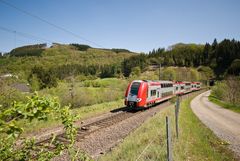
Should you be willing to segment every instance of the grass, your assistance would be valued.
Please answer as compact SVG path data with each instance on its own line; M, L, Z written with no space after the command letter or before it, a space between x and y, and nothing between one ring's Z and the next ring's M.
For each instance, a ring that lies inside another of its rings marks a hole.
M74 90L68 90L72 88L71 86L73 84L70 82L60 82L58 86L54 88L46 89L40 91L41 96L42 95L48 95L52 96L57 97L63 106L66 105L71 104L73 108L77 108L105 102L115 101L123 98L128 82L129 81L125 79L111 78L107 78L103 79L98 79L92 80L78 81L74 82L73 89ZM73 97L71 97L71 92L73 93Z
M181 105L179 116L179 126L180 130L178 139L176 139L176 135L174 129L174 107L170 106L147 121L140 127L128 136L120 145L116 147L110 152L100 158L101 161L110 160L136 160L138 157L138 160L166 160L166 146L165 117L169 116L171 120L171 124L173 149L173 160L182 161L189 160L193 161L210 160L208 161L234 160L233 153L227 149L227 145L222 141L215 136L212 131L202 124L199 119L195 116L190 107L191 98L183 101ZM139 156L146 146L148 146L144 153L139 157ZM148 143L153 142L150 144Z
M217 98L213 95L212 94L208 97L209 101L212 101L210 102L214 103L224 108L231 110L235 112L240 113L240 105L236 105L222 101Z
M89 106L85 106L80 108L76 108L71 110L72 112L73 113L79 116L79 120L83 120L89 118L93 116L99 115L117 108L119 108L123 106L123 101L121 98L120 100L98 104L93 105ZM34 120L31 122L24 121L24 120L19 122L23 127L25 129L24 131L24 135L25 135L32 132L37 132L42 129L55 127L61 124L58 119L53 119L57 117L55 116L52 117L50 117L50 119L46 121L38 121Z

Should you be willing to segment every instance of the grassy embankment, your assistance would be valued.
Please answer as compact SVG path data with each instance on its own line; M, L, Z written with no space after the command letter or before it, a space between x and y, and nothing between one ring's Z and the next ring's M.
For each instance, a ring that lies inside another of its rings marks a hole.
M165 109L146 122L139 128L128 136L120 145L116 147L110 152L103 156L100 160L136 160L144 149L151 142L152 142L146 150L141 156L138 160L166 160L166 146L165 117L169 115L171 119L171 123L173 150L173 159L179 161L191 160L192 161L209 160L213 161L228 160L234 160L233 153L227 149L226 144L215 136L212 131L202 124L198 118L194 115L190 107L190 103L191 99L186 99L181 104L179 119L179 124L180 130L179 135L179 139L176 139L176 135L174 129L174 106Z
M210 102L211 101L213 103L214 103L224 108L231 110L235 112L240 113L240 105L236 105L222 101L218 99L218 98L211 94L208 98Z

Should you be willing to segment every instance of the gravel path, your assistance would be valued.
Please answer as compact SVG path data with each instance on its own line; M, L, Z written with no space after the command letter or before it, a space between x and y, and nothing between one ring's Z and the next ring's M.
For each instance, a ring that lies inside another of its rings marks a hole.
M192 100L191 105L191 107L193 111L202 122L207 126L220 138L226 141L230 144L229 148L234 151L237 157L240 158L240 114L231 111L223 108L217 105L212 103L208 100L208 96L210 95L210 91L208 91L201 94Z

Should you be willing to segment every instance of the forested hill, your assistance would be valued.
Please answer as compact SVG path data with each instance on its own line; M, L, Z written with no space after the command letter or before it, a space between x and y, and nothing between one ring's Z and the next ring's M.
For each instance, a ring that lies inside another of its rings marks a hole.
M201 65L208 66L213 69L216 75L216 76L220 77L226 74L239 75L240 73L240 42L235 40L230 40L226 39L218 43L216 39L215 39L212 44L207 43L204 45L186 44L179 44L175 45L169 50L165 51L160 49L160 50L150 52L149 55L151 57L156 57L160 56L163 57L163 64L167 65L184 66L191 66L196 67Z
M121 70L121 62L131 56L137 54L124 49L103 49L93 48L87 45L75 44L66 45L54 43L50 48L47 48L46 44L39 44L20 47L13 50L7 54L0 57L0 74L12 73L24 78L27 79L31 73L38 72L41 70L56 75L57 78L62 79L71 75L77 75L81 74L88 75L99 75L103 77L112 77Z
M162 66L195 67L204 66L209 68L207 70L212 69L217 77L218 78L222 78L227 75L240 75L240 42L235 40L230 40L226 39L218 43L216 39L215 39L212 44L208 43L204 45L190 44L186 44L180 43L172 46L167 49L161 48L151 50L148 55L139 55L124 61L123 63L125 71L124 72L125 76L128 76L131 72L131 68L138 67L142 70L149 64L157 65L161 63Z

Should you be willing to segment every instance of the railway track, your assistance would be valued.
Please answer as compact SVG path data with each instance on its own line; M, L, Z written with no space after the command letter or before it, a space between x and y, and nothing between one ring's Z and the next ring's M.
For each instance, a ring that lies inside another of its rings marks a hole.
M133 116L137 114L142 111L136 111L132 110L128 109L130 110L123 111L109 117L98 120L98 121L87 124L78 128L77 127L76 141L78 142L85 138L85 136L91 135L90 134L102 129L118 123ZM46 149L52 150L55 148L54 146L46 147L46 144L51 142L51 140L53 139L49 138L44 140L36 142L36 146L43 147L48 148ZM64 144L69 144L70 142L65 133L63 133L58 135L57 135L55 140Z

